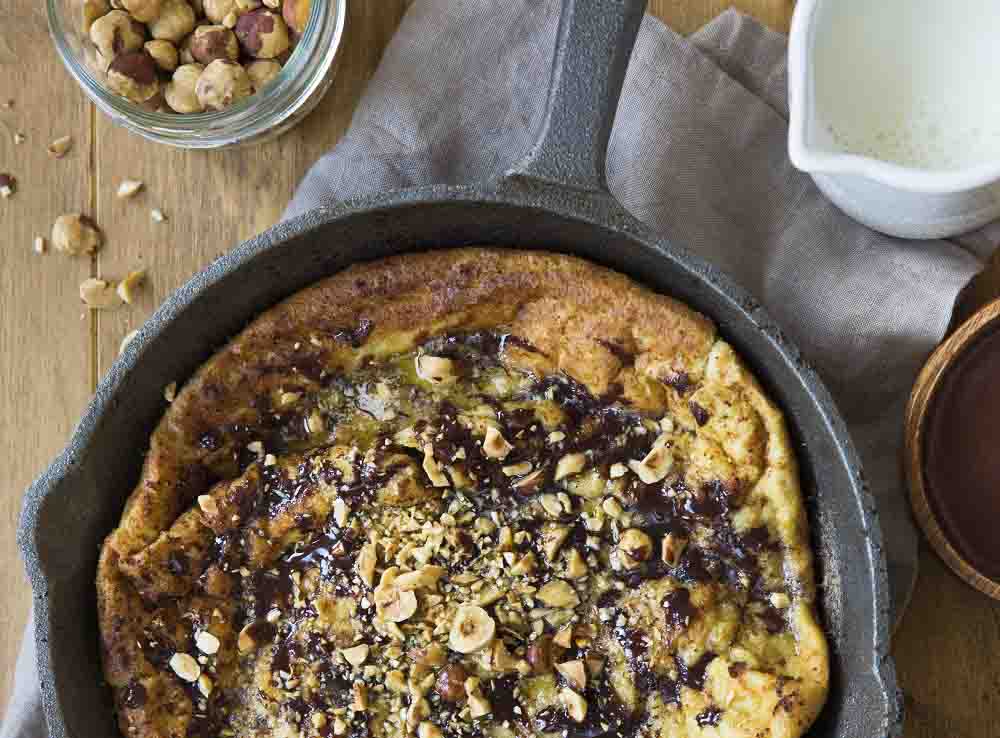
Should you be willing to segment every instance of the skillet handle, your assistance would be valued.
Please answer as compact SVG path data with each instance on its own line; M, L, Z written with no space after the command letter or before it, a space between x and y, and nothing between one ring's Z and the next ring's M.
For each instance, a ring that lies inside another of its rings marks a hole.
M539 137L525 158L507 173L508 177L523 176L588 191L608 193L605 171L607 148L627 66L648 0L563 0L553 71L546 112Z

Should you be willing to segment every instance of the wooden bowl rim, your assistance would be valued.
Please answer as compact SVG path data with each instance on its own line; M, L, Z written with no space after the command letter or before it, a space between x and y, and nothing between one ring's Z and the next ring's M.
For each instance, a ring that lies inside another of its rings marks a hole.
M976 589L994 599L1000 600L1000 583L984 575L964 558L949 541L932 510L927 495L923 470L924 424L941 381L947 372L975 341L991 330L1000 329L1000 297L979 309L935 349L919 373L906 408L905 427L904 465L909 491L909 498L915 519L938 556L963 580Z

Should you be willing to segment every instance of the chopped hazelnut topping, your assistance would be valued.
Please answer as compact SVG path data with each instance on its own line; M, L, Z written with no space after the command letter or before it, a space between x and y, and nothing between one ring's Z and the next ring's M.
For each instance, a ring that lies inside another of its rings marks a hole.
M628 465L645 484L654 484L663 480L673 467L674 458L672 452L664 445L660 445L667 439L660 437L646 456L641 461L629 460Z
M446 487L450 486L450 482L447 476L443 472L441 464L434 458L433 447L430 443L424 446L423 470L434 487Z
M197 683L199 691L206 698L210 697L214 688L214 684L209 676L203 673L198 678Z
M414 592L409 590L402 590L394 586L381 587L375 590L375 601L385 619L393 623L398 623L406 621L417 611L418 601Z
M786 609L791 603L790 599L787 594L780 592L772 592L769 598L772 606L778 609Z
M199 631L195 636L195 643L198 649L203 653L209 655L217 654L221 645L219 639L208 631Z
M531 462L524 462L502 466L502 472L509 477L525 475L532 471L532 466Z
M555 526L550 528L543 533L543 550L546 557L550 562L554 561L561 547L568 537L571 531L570 526Z
M445 384L455 381L457 377L455 362L447 358L420 354L415 359L416 374L421 379L435 385Z
M368 659L369 651L369 646L365 644L361 644L341 650L341 653L348 662L355 667L360 667Z
M565 455L557 462L554 478L557 481L580 472L585 468L586 462L586 454L577 452Z
M539 600L549 607L566 608L573 608L580 603L580 599L573 587L566 580L554 579L542 587L536 595Z
M499 430L491 426L487 428L483 444L483 452L487 457L502 460L513 450L513 446L507 442Z
M566 626L559 631L553 639L553 643L563 648L570 648L572 644L573 626Z
M456 614L451 627L449 637L449 647L458 653L467 654L475 652L489 644L494 638L496 631L496 626L493 619L486 610L479 606L468 605L460 608Z
M583 660L578 659L558 664L555 668L569 683L576 690L583 691L586 687L587 678L585 665Z
M191 655L184 653L175 653L169 661L169 665L174 672L182 679L188 682L192 683L196 682L201 674L201 668L198 662Z
M687 544L687 540L673 533L669 533L663 537L661 544L661 559L665 564L676 567Z
M588 706L586 701L579 693L567 688L560 690L560 699L565 707L570 718L575 722L582 723L586 718Z
M642 531L634 528L624 531L619 542L619 548L623 565L629 569L634 568L651 557L653 546L651 538Z
M202 512L211 517L217 517L219 514L219 509L216 500L211 496L206 494L198 496L197 502Z

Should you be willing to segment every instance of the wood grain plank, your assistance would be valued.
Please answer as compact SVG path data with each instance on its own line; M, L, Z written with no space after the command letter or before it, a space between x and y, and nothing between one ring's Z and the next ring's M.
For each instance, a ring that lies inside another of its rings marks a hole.
M682 34L690 34L730 7L734 7L753 16L773 29L784 32L788 31L794 7L794 0L649 0L649 11L665 22L670 27Z
M905 693L907 714L904 735L908 738L990 738L997 735L996 716L1000 708L1000 677L996 660L1000 644L1000 602L992 600L970 587L953 574L926 544L922 544L919 582L916 592L895 638L893 650L900 682Z
M59 63L49 43L43 4L33 0L0 0L0 104L13 99L13 108L0 108L0 172L9 172L18 178L18 190L12 198L0 201L0 435L5 455L4 483L0 496L0 660L0 704L5 704L31 598L14 537L24 489L61 449L89 399L91 378L89 359L90 321L82 319L77 286L91 272L90 258L74 259L52 253L41 256L31 250L34 234L47 234L54 219L64 212L90 211L89 104ZM45 148L52 139L69 133L75 137L74 150L61 160L51 159ZM12 137L20 131L26 140L17 146Z

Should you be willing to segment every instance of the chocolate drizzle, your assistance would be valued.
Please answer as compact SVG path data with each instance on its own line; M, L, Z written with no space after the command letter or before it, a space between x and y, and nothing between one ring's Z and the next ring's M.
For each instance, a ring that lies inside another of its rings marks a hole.
M283 680L301 676L301 659L318 666L319 686L282 704L304 726L311 714L351 703L352 675L332 657L336 647L317 632L305 632L318 607L295 588L296 573L305 572L338 596L356 599L355 618L370 621L375 606L361 608L363 592L353 568L368 531L348 532L314 512L295 514L295 545L261 568L238 577L235 570L248 566L248 551L263 529L256 521L300 511L311 495L329 492L329 486L360 515L395 474L419 469L425 454L396 435L400 424L377 419L374 439L366 434L357 445L375 450L358 454L349 475L327 459L328 447L304 452L294 470L275 463L248 471L249 486L230 493L227 505L237 510L238 527L215 538L206 566L216 566L232 578L233 597L243 603L234 616L248 624L247 633L271 660L271 670ZM417 421L405 420L430 448L454 488L458 466L476 492L467 499L480 515L503 511L525 534L512 545L518 555L532 551L543 561L541 528L550 521L571 527L562 549L588 554L587 539L592 535L608 541L610 534L588 530L579 516L580 499L572 498L575 509L537 521L526 501L538 492L552 490L555 462L565 454L583 452L605 478L612 465L646 457L660 431L614 400L622 388L598 398L570 377L552 374L503 401L486 394L446 401L426 388L408 387ZM696 487L685 482L681 468L660 483L645 484L633 474L618 489L636 526L653 538L656 555L631 570L610 573L620 581L598 598L597 607L615 610L613 631L640 695L659 695L665 703L681 704L683 687L703 692L707 669L717 654L708 651L689 665L678 654L656 652L657 668L652 667L649 636L620 618L616 600L647 580L669 577L683 586L719 582L747 592L749 612L772 634L788 628L782 613L768 604L760 560L776 547L764 525L737 534L730 516L742 493L734 480L717 480ZM517 674L482 681L481 688L493 711L474 727L482 735L486 723L509 723L516 734L561 731L566 738L633 738L648 720L644 705L634 713L620 702L605 669L581 693L589 706L584 721L577 723L562 706L549 707L530 717L519 702ZM514 336L480 332L432 338L421 348L429 354L450 357L475 380L478 370L501 368L504 349L537 352L535 346ZM230 440L268 437L267 450L277 452L294 436L284 428L302 417L275 413L264 395L256 408L262 427L225 428L200 434L200 447L244 468L258 460ZM705 615L693 604L689 588L677 585L661 601L665 618L674 635ZM484 455L481 433L470 431L466 401L496 426L513 447L502 463ZM451 554L440 559L451 569L463 569L467 560L482 553L467 531L449 531ZM556 404L564 414L563 439L549 442L549 431L529 405L544 400ZM332 339L356 347L365 344L373 325L363 318L355 328L333 330ZM176 645L162 638L143 647L150 662L164 669ZM683 552L669 564L660 559L660 544L668 534L682 540ZM518 486L519 476L507 477L501 467L529 461L535 484ZM345 416L322 405L331 432L364 403L346 401ZM126 687L121 703L131 708L145 702L145 689L135 681ZM209 738L217 725L199 712L188 735ZM619 343L600 341L624 367L634 365L635 356ZM722 710L712 705L695 718L699 726L719 726ZM692 388L689 375L678 371L665 381L682 395ZM175 554L167 565L178 576L200 565ZM588 658L588 647L575 646L559 654L562 661ZM699 426L709 422L709 412L692 400L688 405ZM364 738L370 731L363 718L350 725L349 738ZM351 398L344 377L325 385ZM329 725L317 729L321 738L333 735ZM441 730L450 737L452 729L442 720ZM733 663L729 673L747 668Z
M680 588L669 593L664 600L663 605L666 612L667 622L673 627L679 629L686 629L690 624L699 611L692 605L690 599L690 592L686 589Z
M374 326L373 322L366 318L362 318L355 327L336 330L332 334L333 339L341 343L344 343L354 348L359 348L364 344L371 332Z
M696 722L700 727L715 726L719 725L723 711L717 707L713 706L703 711L696 716Z

